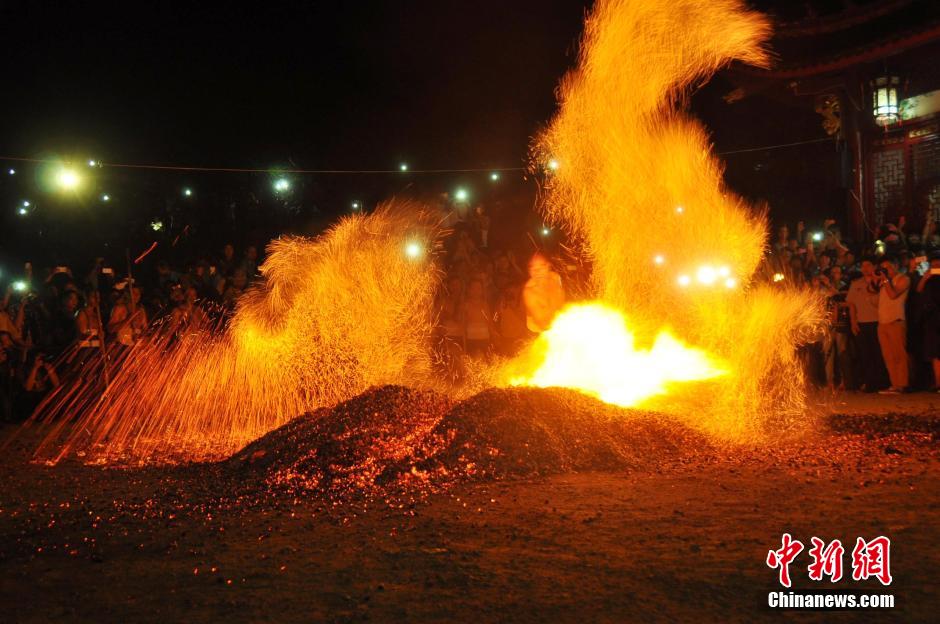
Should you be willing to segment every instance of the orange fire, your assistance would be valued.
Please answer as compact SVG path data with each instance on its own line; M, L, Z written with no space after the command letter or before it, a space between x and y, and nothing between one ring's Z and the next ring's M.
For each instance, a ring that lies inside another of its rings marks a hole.
M542 333L522 359L535 365L533 372L511 379L511 385L527 385L541 387L561 386L577 389L607 402L625 407L637 406L650 397L666 393L671 384L711 379L726 374L726 370L703 351L686 346L667 331L660 331L649 349L637 349L634 334L630 329L624 316L616 309L599 302L570 305L558 315L549 329Z
M785 421L797 421L805 412L804 376L795 348L821 319L819 303L809 293L768 287L753 280L765 251L768 228L764 209L751 206L724 185L721 163L713 156L707 130L684 110L691 89L734 60L764 66L770 61L763 44L771 32L767 17L747 9L742 0L599 0L586 21L578 65L559 86L559 111L535 145L533 159L548 181L548 190L541 197L546 220L567 230L592 265L593 297L610 316L573 309L574 318L558 318L559 329L541 339L547 356L526 369L527 384L576 387L616 403L643 404L683 419L710 433L729 439L749 439ZM648 351L637 352L619 314L629 317L629 329L639 337L657 337ZM675 384L687 376L710 382Z
M570 386L620 405L648 404L726 438L749 437L804 416L803 371L794 348L822 319L820 306L812 294L754 284L753 277L765 250L766 216L724 187L721 164L713 157L706 130L681 110L690 88L733 60L760 65L769 62L762 45L771 31L768 21L738 0L599 0L586 23L578 68L562 81L558 114L536 144L534 159L550 181L541 206L547 220L568 231L592 266L592 303L571 306L515 361L497 364L471 363L464 394L491 385ZM196 460L222 457L298 415L351 398L374 385L395 384L423 387L435 385L432 308L440 274L424 254L437 228L416 206L386 206L372 215L349 217L318 239L291 238L274 241L262 270L264 280L240 299L233 319L222 334L198 326L174 335L156 333L125 354L103 395L95 370L51 395L34 418L53 425L39 453L54 460L74 451L91 459ZM636 346L649 337L649 349Z

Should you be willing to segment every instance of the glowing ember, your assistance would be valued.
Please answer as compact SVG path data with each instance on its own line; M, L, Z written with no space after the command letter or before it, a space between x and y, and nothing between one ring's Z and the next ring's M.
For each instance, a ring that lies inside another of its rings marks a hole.
M610 403L625 407L636 406L649 397L667 392L669 384L710 379L726 373L706 353L686 346L666 331L660 332L649 350L636 349L634 335L622 314L614 308L596 302L569 306L557 317L550 328L539 336L532 348L530 358L539 363L531 374L513 379L511 385L528 385L542 387L556 386L574 388Z

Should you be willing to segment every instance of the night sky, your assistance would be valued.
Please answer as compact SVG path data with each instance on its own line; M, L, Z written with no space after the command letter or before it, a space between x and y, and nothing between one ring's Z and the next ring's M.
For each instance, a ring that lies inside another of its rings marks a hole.
M122 11L89 3L15 2L3 12L5 54L1 68L8 87L2 100L0 139L7 154L30 154L42 149L96 153L104 160L223 166L264 166L290 158L306 168L391 168L404 158L414 167L512 166L522 164L530 135L552 115L556 80L570 66L586 3L577 1L536 2L527 0L470 2L413 1L403 2L321 2L229 4L223 8L206 3L127 3Z
M574 65L583 16L590 3L572 0L453 1L254 3L249 7L208 3L127 3L117 7L94 3L63 3L32 0L0 3L0 27L6 52L0 59L5 86L0 103L0 156L97 158L112 163L268 168L274 166L320 169L391 169L406 161L412 169L524 166L531 136L550 119L555 107L554 90L563 73ZM719 76L694 98L695 111L710 127L719 151L824 136L812 111L779 109L780 103L753 101L731 108L720 99L729 87ZM183 185L271 190L264 179L123 171L118 179L101 176L99 184L123 185L124 211L108 225L134 219L138 229ZM442 191L467 181L467 176L414 177L409 181L372 176L304 179L305 198L338 215L353 197L375 202L389 194ZM777 186L794 188L790 180L761 181L767 170L758 154L728 158L728 181L751 198L766 198ZM0 182L0 199L8 204L31 192L24 179ZM18 225L17 246L33 235ZM783 213L798 212L806 207L783 205ZM788 126L772 120L774 115L788 115ZM761 8L774 8L774 0L762 0ZM10 227L0 238L9 243Z

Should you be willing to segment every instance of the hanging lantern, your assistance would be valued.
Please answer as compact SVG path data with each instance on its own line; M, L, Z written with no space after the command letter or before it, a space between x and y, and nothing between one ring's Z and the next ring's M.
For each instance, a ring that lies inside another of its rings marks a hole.
M877 125L886 126L899 122L898 92L898 87L900 83L900 78L896 76L883 76L872 81L873 103L873 114Z

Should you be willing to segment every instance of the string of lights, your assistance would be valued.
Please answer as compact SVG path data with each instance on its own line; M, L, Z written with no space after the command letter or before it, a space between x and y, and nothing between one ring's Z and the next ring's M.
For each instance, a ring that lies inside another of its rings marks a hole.
M764 151L789 147L793 147L824 142L829 142L835 140L831 137L824 137L815 139L795 142L775 145L741 149L718 152L718 155L728 155Z
M405 163L401 163L397 169L312 169L290 168L209 167L174 165L115 163L90 160L88 166L99 167L196 172L249 173L294 174L398 174L403 173L422 174L470 173L488 172L492 174L509 171L525 171L526 167L480 167L456 168L412 169ZM0 161L36 163L37 164L52 164L61 163L62 159L48 159L0 156Z
M92 167L175 171L190 172L246 173L336 175L399 174L403 173L416 174L489 173L492 180L497 180L501 172L527 171L527 167L520 166L510 167L482 167L413 169L406 163L402 163L396 169L313 169L291 168L211 167L195 166L124 163L114 163L91 160L87 162ZM771 150L832 141L830 137L802 141L717 152L718 155L730 155ZM62 159L51 159L5 156L0 156L0 161L45 164L61 163ZM557 164L553 161L549 164L549 169L557 169ZM15 174L15 169L10 169L9 174Z

